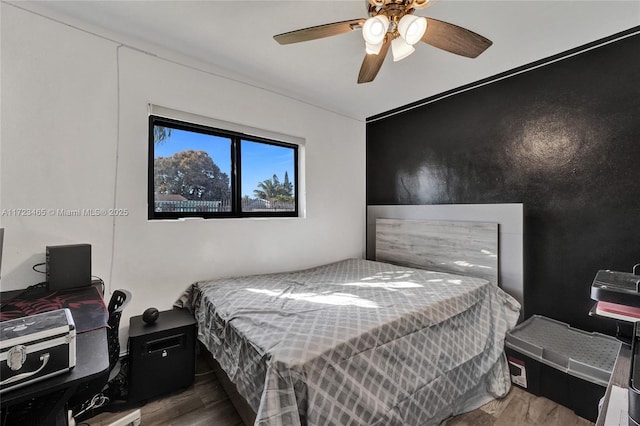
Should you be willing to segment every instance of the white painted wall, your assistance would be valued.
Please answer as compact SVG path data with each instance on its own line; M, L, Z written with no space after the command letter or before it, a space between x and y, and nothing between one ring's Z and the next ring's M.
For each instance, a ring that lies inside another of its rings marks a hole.
M122 339L126 338L127 319L151 306L167 310L191 282L214 277L298 269L347 257L360 257L364 255L365 211L365 124L264 90L215 75L204 66L199 69L163 52L161 58L9 5L1 3L1 80L0 187L0 226L6 228L1 291L19 289L43 280L44 276L31 270L31 266L44 260L45 245L91 243L93 251L93 273L106 281L108 291L125 287L134 295L122 321ZM149 103L304 138L304 162L300 170L304 174L305 218L236 219L148 222L147 217L147 107ZM51 209L115 208L128 208L128 217L69 217L51 213ZM18 216L10 214L12 209L45 209L43 216Z

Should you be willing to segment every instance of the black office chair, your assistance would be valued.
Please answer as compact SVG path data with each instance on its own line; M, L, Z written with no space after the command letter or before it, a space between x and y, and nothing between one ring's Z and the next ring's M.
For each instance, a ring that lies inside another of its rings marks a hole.
M113 292L107 308L109 316L108 321L107 335L109 359L109 366L108 373L102 376L94 382L90 384L74 396L69 402L69 406L73 413L76 422L92 417L105 409L107 404L112 400L123 396L122 388L127 384L122 382L120 374L113 376L114 368L118 362L120 353L119 332L119 323L124 309L131 299L131 293L123 289L118 289Z
M129 291L122 289L114 290L108 306L109 317L107 322L109 327L107 332L109 355L109 369L111 372L119 359L120 352L119 335L119 325L122 312L131 299L131 294Z

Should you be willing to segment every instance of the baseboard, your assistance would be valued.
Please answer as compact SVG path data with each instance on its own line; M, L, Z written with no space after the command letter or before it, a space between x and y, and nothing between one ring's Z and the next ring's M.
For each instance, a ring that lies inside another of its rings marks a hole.
M107 424L104 426L139 426L141 423L141 413L139 408L126 414L122 417ZM72 426L87 424L92 424L85 421L76 424L71 412L69 409L68 414L67 425Z
M140 409L136 409L136 410L131 412L119 419L108 424L108 426L139 426L141 422L141 414Z

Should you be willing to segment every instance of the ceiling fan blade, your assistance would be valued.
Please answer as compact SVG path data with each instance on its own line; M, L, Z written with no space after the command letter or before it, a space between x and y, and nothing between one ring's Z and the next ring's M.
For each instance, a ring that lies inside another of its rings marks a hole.
M275 40L282 45L313 40L321 38L333 36L349 32L357 28L361 28L366 19L360 18L316 26L297 30L273 36Z
M427 17L428 24L426 31L421 40L426 43L452 53L467 57L474 58L479 55L492 45L491 41L484 37L467 29L442 21Z
M383 63L389 49L391 38L389 34L387 34L384 42L379 53L377 54L367 54L364 59L359 72L358 79L358 84L370 82L374 80Z

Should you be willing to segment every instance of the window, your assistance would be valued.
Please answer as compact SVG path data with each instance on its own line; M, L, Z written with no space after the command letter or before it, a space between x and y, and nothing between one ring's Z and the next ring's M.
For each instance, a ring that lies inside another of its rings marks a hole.
M298 217L297 177L298 149L297 145L167 118L151 115L149 119L149 186L148 219L174 219L186 217L220 218L237 217Z

